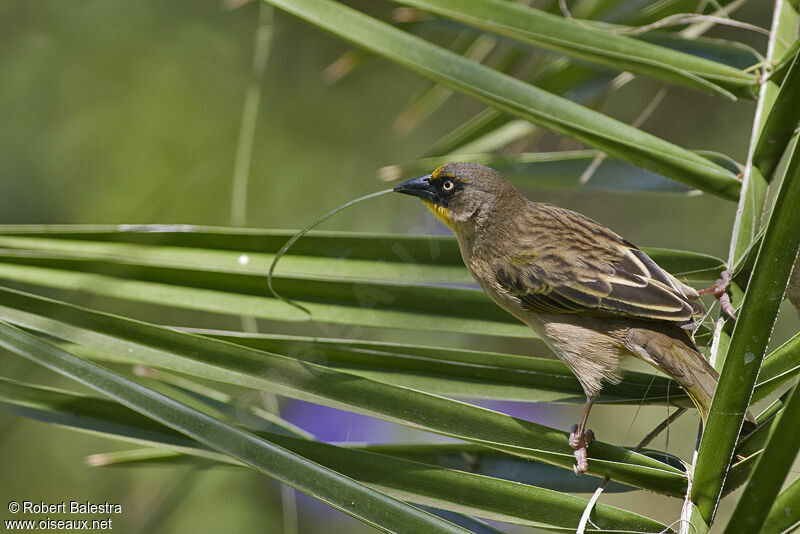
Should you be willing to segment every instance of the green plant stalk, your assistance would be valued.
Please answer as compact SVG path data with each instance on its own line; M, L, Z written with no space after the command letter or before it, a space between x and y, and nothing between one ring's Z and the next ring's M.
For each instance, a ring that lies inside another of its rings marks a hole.
M726 527L724 534L745 534L758 531L768 515L771 506L777 496L800 447L800 406L800 387L795 386L773 427L766 445Z
M767 182L752 161L758 139L778 91L775 83L764 83L760 88L737 211L732 234L728 262L729 267L737 266L759 236L759 231L767 187ZM723 437L715 434L715 439L727 439L720 451L719 442L710 447L700 448L690 469L690 476L695 482L682 514L681 534L690 533L690 526L699 534L708 532L730 462L737 435ZM793 41L797 18L797 12L787 0L776 0L767 54L767 61L777 60L785 51L785 44ZM718 370L725 363L731 340L731 323L719 320L716 325L710 360L716 363ZM709 425L707 424L701 441L709 443ZM698 477L701 482L709 481L711 485L703 488L696 481ZM730 393L736 396L751 393L744 390ZM720 398L721 390L718 386L716 398ZM714 421L714 425L725 425L720 421ZM718 417L712 414L708 422ZM732 434L732 428L726 434ZM763 249L759 246L759 254Z
M734 328L723 369L701 442L692 491L692 501L696 503L705 521L711 523L720 497L725 477L760 368L765 351L800 244L800 227L797 223L797 215L800 211L800 151L796 148L788 167L775 202L744 298L742 309Z
M261 86L270 52L273 31L273 10L271 6L261 5L259 11L259 18L254 38L253 55L250 78L245 95L239 133L237 142L232 181L230 217L231 224L237 226L244 226L246 222L247 196L253 147L258 114L261 98L262 90Z
M341 4L330 0L265 0L277 7L402 66L504 111L573 138L622 159L725 199L738 198L740 184L731 172L696 154L616 120L476 63Z
M386 532L401 532L410 529L422 532L463 533L467 531L381 493L366 487L345 476L300 457L281 447L263 440L252 434L201 413L94 364L81 359L8 324L0 322L0 346L25 358L85 385L148 417L157 421L209 447L239 460L256 470L290 485L366 523Z

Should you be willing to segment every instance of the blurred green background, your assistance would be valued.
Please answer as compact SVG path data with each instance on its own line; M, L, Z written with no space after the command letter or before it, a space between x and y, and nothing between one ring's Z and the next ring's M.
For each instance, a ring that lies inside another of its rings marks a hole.
M249 80L259 7L255 2L231 10L217 0L55 2L43 0L0 0L0 223L180 223L225 225L231 222L231 186L244 97ZM282 13L275 13L270 54L261 92L247 198L246 225L267 228L299 228L324 212L355 197L386 187L376 179L377 168L416 158L436 140L482 107L457 95L407 136L399 134L393 121L428 84L413 75L377 59L369 59L337 83L326 83L321 73L349 47ZM114 532L283 532L284 523L279 484L253 473L231 469L199 472L176 469L96 469L84 464L85 455L120 448L112 442L0 414L0 502L82 500L122 503L125 512L115 520ZM641 245L682 248L726 257L734 204L705 196L608 194L576 190L526 189L528 196L581 211ZM688 148L715 150L743 161L751 128L752 102L734 102L672 87L666 97L642 128ZM322 228L374 232L441 233L445 230L414 201L389 195L342 212ZM667 409L599 406L593 413L592 426L604 440L633 445ZM300 496L298 532L372 532L367 526ZM659 89L655 83L637 80L601 101L601 110L630 123ZM679 502L641 493L603 496L603 503L618 504L667 522L678 516ZM376 441L416 439L412 431L353 419L333 439L367 439L376 431ZM580 406L505 406L516 414L568 429ZM5 353L0 358L0 375L74 387ZM697 417L680 420L671 430L669 451L686 455L694 444ZM721 28L711 34L745 41L764 52L766 37L739 29ZM772 340L776 345L798 330L797 315L785 309ZM752 1L736 17L764 27L769 25L769 10ZM395 4L365 1L351 3L387 19ZM542 140L541 150L577 148L574 143L549 135ZM472 348L486 341L453 335L452 344ZM437 42L447 35L425 34ZM174 317L147 317L169 323ZM3 503L0 518L9 518ZM525 346L511 348L534 354Z

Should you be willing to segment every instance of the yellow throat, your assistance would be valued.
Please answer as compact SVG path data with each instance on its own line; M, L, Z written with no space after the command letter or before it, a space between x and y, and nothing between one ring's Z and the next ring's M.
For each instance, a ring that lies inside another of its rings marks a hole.
M453 226L451 217L450 210L444 207L435 204L427 200L423 199L422 201L426 206L435 216L452 230L453 230Z

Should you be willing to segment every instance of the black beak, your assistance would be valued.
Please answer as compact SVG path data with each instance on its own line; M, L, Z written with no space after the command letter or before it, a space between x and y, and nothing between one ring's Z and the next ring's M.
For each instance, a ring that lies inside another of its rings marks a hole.
M393 191L419 197L428 201L435 202L436 198L436 191L430 183L431 175L429 174L406 181L394 187Z

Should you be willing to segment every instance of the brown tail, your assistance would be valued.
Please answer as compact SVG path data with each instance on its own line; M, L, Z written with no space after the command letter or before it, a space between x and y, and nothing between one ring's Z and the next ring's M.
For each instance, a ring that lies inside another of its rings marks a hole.
M719 376L717 372L697 349L685 330L673 325L654 326L650 328L630 328L627 338L627 346L635 354L671 377L684 389L698 410L704 425L707 419ZM745 417L747 427L755 426L755 419L748 409Z

